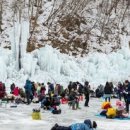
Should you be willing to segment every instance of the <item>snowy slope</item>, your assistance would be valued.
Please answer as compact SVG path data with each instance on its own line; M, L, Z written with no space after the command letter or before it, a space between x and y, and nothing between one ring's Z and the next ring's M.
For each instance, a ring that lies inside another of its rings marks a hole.
M130 27L129 20L129 7L126 13L122 23L122 17L128 1L120 1L115 9L111 8L114 6L114 2L110 0L103 0L105 1L99 0L86 0L83 4L83 0L80 1L76 0L75 2L71 0L56 0L54 3L54 0L49 1L47 0L43 0L42 6L39 10L38 19L37 17L36 26L34 32L31 38L31 44L36 46L29 51L31 51L42 46L48 44L58 49L63 53L66 53L70 55L80 55L82 56L87 53L92 52L97 52L109 53L117 50L121 48L121 36L128 35L130 34L129 27ZM31 10L28 6L28 1L26 0L21 2L21 3L16 0L4 0L3 5L3 12L2 27L3 31L0 37L0 44L2 47L14 49L14 45L19 43L18 42L20 31L20 26L22 29L23 33L22 33L25 37L30 38L30 34L33 29L33 25L31 28L29 34L29 25L25 26L25 22L28 24L31 20L30 24L35 23L34 19L36 18L35 14L38 7L34 4L33 9L33 14L31 17ZM22 25L19 25L19 10L17 10L17 13L14 15L15 5L19 9L22 7L21 21ZM27 40L24 40L24 44L27 44ZM56 11L55 16L53 13ZM74 8L75 5L78 8ZM105 7L109 7L106 9Z

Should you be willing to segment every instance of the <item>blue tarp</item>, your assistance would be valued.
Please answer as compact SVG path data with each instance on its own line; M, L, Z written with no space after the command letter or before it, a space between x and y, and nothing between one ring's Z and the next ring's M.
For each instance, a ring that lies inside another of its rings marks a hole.
M114 119L119 120L130 120L130 117L124 118L118 118L116 117L112 119L116 120ZM95 116L103 118L106 118L107 119L105 116L98 114L95 115Z

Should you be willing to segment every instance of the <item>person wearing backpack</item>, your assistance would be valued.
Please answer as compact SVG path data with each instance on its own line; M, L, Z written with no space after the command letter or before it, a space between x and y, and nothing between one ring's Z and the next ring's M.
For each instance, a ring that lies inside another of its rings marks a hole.
M26 82L25 86L24 86L27 100L27 101L28 106L31 102L33 98L32 88L32 84L30 80L26 80Z
M104 94L105 100L107 103L107 99L110 103L112 92L112 87L111 87L109 82L106 82L106 84L104 88Z

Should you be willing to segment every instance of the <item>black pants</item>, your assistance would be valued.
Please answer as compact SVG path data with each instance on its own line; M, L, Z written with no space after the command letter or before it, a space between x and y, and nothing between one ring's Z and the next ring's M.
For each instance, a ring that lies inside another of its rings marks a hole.
M120 93L118 93L118 97L121 102L122 96L122 94Z
M88 106L89 100L89 95L85 95L85 102L84 106Z
M127 100L126 102L126 112L129 113L129 104L130 104Z
M125 94L123 94L124 100L126 104L127 102L127 95Z
M50 129L53 130L72 130L71 127L59 126L60 125L56 126L56 125Z
M33 98L33 97L30 91L26 91L27 104L30 104Z

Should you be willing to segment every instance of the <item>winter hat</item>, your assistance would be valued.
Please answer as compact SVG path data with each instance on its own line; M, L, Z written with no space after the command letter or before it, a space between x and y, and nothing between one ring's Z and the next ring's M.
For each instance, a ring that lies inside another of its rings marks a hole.
M83 121L85 122L84 123L90 128L92 128L92 124L90 120L88 119L87 119Z
M125 106L118 106L117 109L119 111L121 111L125 109Z
M129 83L129 81L127 80L125 80L125 83Z
M102 106L101 108L107 110L107 109L112 107L110 102L104 102L103 101Z
M119 110L120 111L125 109L125 106L123 102L119 100L116 101L116 106L117 110Z
M93 128L97 128L97 124L94 120L93 123Z
M119 100L116 101L116 106L117 106L121 105L121 101Z
M97 124L94 120L93 123L88 119L83 121L85 122L84 123L90 128L97 128Z

